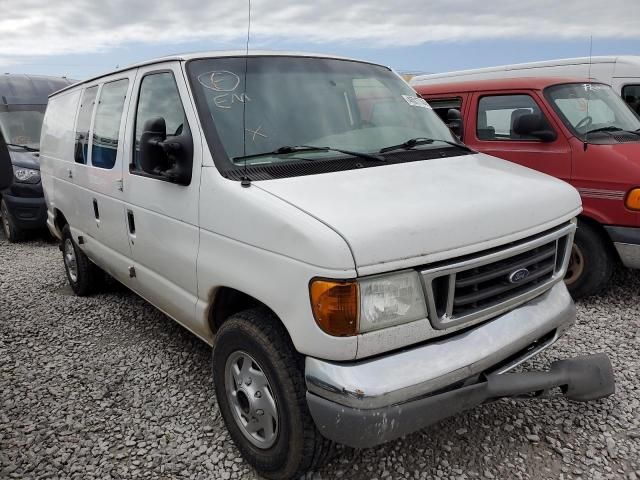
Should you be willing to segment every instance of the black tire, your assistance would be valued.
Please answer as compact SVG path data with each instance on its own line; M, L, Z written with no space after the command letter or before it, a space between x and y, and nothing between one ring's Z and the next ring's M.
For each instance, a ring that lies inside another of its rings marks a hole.
M0 199L0 215L2 223L2 228L8 241L11 243L14 243L20 241L24 238L24 231L16 225L4 199Z
M244 311L230 317L217 332L213 352L214 383L219 407L231 437L245 459L264 477L277 480L298 478L310 470L314 470L326 461L333 451L333 443L322 436L316 428L307 406L305 383L303 373L303 357L295 351L283 326L272 312L263 308ZM265 449L258 448L246 438L234 415L227 391L225 379L227 360L237 352L246 352L253 358L265 374L275 401L278 418L277 438L272 446Z
M569 268L565 280L568 289L574 299L581 299L596 294L609 284L614 268L615 259L610 243L603 232L587 222L579 221L575 237Z
M78 247L71 234L69 226L65 225L62 231L62 242L61 247L66 275L70 285L77 296L86 296L96 291L102 280L102 272L96 265L92 263L83 251ZM76 265L75 272L72 272L69 263L66 258L69 243L74 252Z

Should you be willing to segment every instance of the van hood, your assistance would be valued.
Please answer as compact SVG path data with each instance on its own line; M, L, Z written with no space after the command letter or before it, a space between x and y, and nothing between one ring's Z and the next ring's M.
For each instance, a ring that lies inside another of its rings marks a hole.
M359 275L370 274L428 263L482 250L520 239L552 227L577 215L581 209L580 197L574 188L562 181L530 169L483 154L468 155L331 173L255 182L253 185L295 206L336 231L349 244Z
M20 148L10 146L8 147L12 165L17 167L28 168L38 170L40 169L40 164L39 159L38 152L34 152L25 150Z

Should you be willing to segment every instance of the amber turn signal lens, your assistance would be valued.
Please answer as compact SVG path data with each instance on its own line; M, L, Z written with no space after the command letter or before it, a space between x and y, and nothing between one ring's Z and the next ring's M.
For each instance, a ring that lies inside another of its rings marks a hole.
M628 194L625 201L625 204L628 209L635 210L640 210L640 188L633 188Z
M310 296L315 320L323 331L332 336L352 336L358 333L359 296L357 283L353 281L346 281L314 280L310 286Z

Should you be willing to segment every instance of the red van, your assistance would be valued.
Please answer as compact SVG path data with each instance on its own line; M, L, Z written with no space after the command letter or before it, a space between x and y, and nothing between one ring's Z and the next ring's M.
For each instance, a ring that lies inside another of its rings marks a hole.
M574 79L550 78L504 78L453 83L413 84L416 90L467 145L481 152L503 158L562 179L572 184L581 194L584 210L580 218L570 265L565 281L575 299L597 293L609 280L615 263L619 258L626 267L640 268L640 117L606 84ZM531 192L531 208L536 208L536 192Z

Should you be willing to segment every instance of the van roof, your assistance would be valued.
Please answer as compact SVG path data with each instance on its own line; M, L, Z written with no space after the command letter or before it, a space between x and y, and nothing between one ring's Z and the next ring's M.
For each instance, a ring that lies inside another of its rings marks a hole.
M462 81L452 78L450 82L441 83L412 85L415 90L421 94L448 94L464 92L481 91L506 90L515 89L541 90L553 85L569 83L603 83L588 80L584 78L570 77L514 77L506 78Z
M624 55L619 56L606 56L580 57L543 61L523 63L464 70L440 73L420 75L412 78L411 84L416 85L428 82L435 79L443 79L453 77L463 77L469 75L500 72L506 72L516 70L534 69L555 66L582 65L610 63L640 65L640 56Z
M74 83L76 81L65 77L59 77L24 74L7 74L0 75L0 105L47 105L47 100L49 95Z
M197 59L228 57L242 57L247 56L247 50L215 50L209 51L176 54L150 59L133 64L89 78L78 83L72 86L77 86L94 81L103 77L117 73L126 71L144 66L174 61L187 61ZM269 56L290 56L316 58L322 58L354 61L376 65L380 65L373 62L369 62L342 56L323 54L302 52L259 50L249 50L248 57ZM51 94L53 95L69 89L71 86Z

